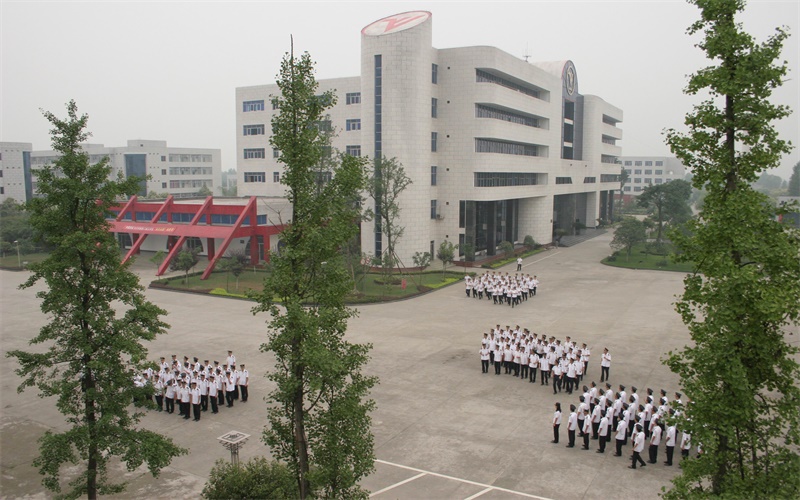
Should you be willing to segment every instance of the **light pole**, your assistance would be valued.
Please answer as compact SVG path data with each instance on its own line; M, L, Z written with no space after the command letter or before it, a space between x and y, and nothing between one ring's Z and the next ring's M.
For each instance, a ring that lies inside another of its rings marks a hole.
M16 246L17 253L18 257L18 266L20 269L22 268L21 263L20 248L19 241L15 239L14 243Z

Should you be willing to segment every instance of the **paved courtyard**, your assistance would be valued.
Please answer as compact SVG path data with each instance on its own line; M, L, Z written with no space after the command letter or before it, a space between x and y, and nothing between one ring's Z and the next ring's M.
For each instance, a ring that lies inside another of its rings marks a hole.
M524 272L540 276L539 295L514 309L466 298L461 283L415 299L388 304L359 306L359 316L350 322L348 338L356 342L372 342L374 347L367 371L381 378L372 395L378 406L372 417L377 460L375 473L362 482L378 498L556 498L655 498L678 470L658 464L637 470L629 470L628 447L624 459L565 447L566 426L562 424L562 444L552 445L552 404L559 400L567 409L579 396L553 395L551 389L507 376L481 373L478 352L481 334L496 323L524 326L536 332L586 342L594 350L585 383L600 379L599 357L604 346L612 353L611 383L639 387L677 391L677 378L659 362L668 350L683 346L689 335L671 306L682 287L682 273L626 270L603 266L598 261L609 252L610 232L574 247L550 250L526 259ZM177 459L155 480L143 470L118 472L131 482L124 497L197 497L215 460L229 458L229 454L215 439L227 431L236 430L253 435L240 454L243 460L269 452L259 438L266 420L263 399L271 385L262 375L272 366L272 357L258 351L265 338L265 315L252 316L250 302L147 289L147 296L169 312L170 332L150 344L151 359L176 354L223 361L228 348L251 370L250 402L204 415L199 424L156 411L146 416L142 425L171 436L191 453ZM13 372L15 365L4 353L24 346L44 322L34 290L17 291L26 274L2 271L0 275L0 310L2 331L0 377L0 467L2 474L0 493L3 497L47 497L31 462L37 453L36 438L48 428L64 429L64 422L51 401L38 398L34 389L17 395L18 378ZM148 282L155 272L152 264L143 259L137 270Z

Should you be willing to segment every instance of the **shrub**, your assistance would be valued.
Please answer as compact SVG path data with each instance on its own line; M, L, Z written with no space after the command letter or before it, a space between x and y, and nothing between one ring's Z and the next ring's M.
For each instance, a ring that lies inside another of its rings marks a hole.
M527 235L524 237L523 244L529 248L533 248L537 245L534 239L531 235Z
M257 457L237 466L223 460L218 460L212 469L208 480L202 492L203 497L209 499L290 499L297 498L297 484L288 467L277 462L271 462L263 457Z

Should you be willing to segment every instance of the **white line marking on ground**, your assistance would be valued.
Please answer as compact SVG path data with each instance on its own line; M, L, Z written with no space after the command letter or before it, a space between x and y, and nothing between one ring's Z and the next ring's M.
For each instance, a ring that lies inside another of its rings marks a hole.
M467 498L464 500L473 500L478 497L494 489L493 487L488 487L478 493Z
M551 257L559 254L563 252L559 251L558 251L557 252L547 255L547 256L537 260L524 265L523 268L524 268L537 263Z
M422 473L389 486L378 491L370 494L370 498L390 490L394 488L417 479L428 474L422 471Z
M419 472L433 476L457 481L482 487L505 492L539 500L552 500L545 497L538 496L516 491L481 483L446 475L402 465L377 459L376 462L381 464L393 466L417 472Z

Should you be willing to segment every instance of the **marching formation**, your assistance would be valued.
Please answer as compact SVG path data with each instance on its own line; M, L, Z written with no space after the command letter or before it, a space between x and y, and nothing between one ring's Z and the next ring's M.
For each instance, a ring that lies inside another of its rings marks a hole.
M478 276L466 276L465 281L465 290L466 296L481 300L485 298L495 304L506 305L514 307L528 300L528 298L536 295L539 281L536 275L532 277L528 274L515 273L512 277L508 272L504 273L491 271Z
M172 355L171 361L167 361L164 357L160 357L159 371L149 368L134 377L134 384L138 387L152 386L157 411L165 411L173 414L177 403L180 416L187 420L193 416L195 421L199 421L203 412L209 410L209 403L212 413L216 414L222 406L233 407L235 401L240 400L244 404L248 399L249 373L244 364L236 365L236 357L229 349L225 364L220 365L219 361L205 360L201 363L196 356L191 363L188 356L184 356L182 364L176 355Z

